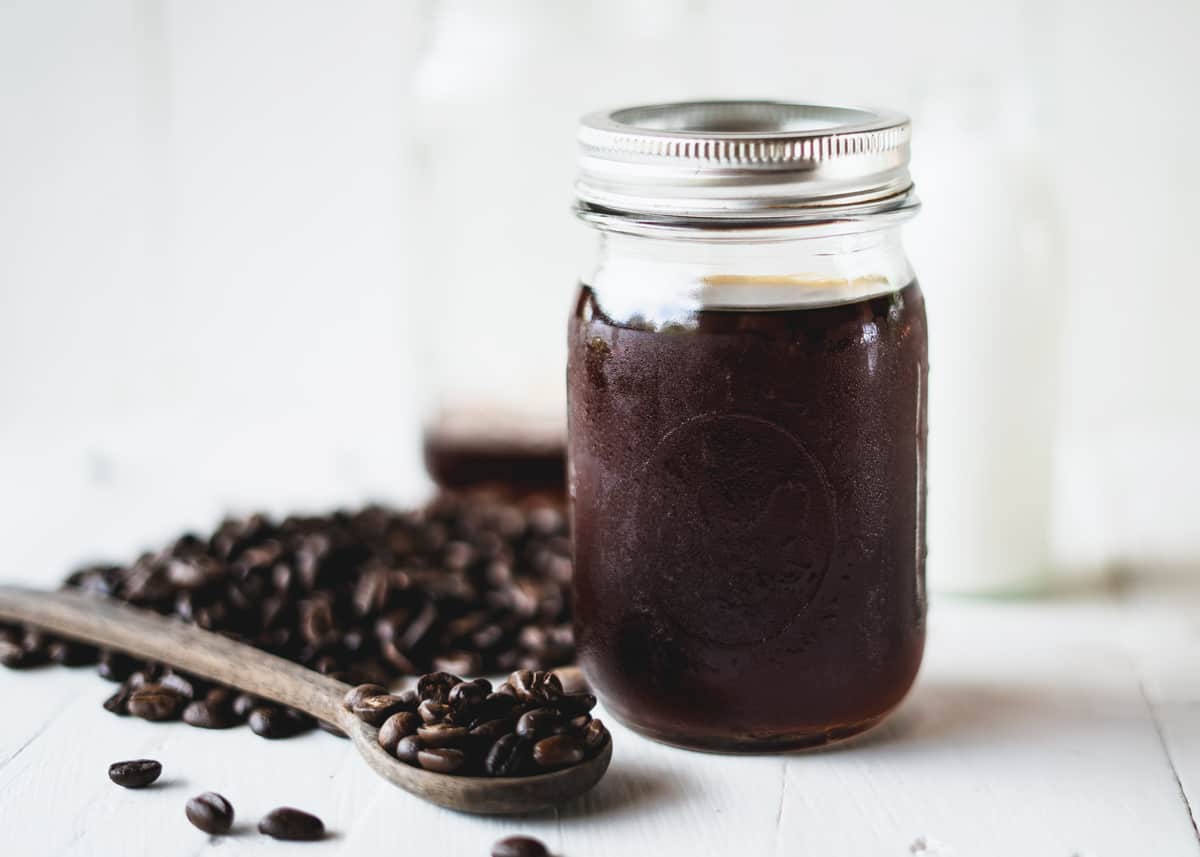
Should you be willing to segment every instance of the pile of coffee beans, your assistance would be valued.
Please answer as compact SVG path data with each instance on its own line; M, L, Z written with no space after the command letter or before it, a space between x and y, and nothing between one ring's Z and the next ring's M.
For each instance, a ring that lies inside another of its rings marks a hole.
M517 670L496 689L487 679L465 680L443 671L422 675L415 689L392 695L378 685L366 684L353 688L343 701L344 706L370 725L377 726L379 745L402 762L438 773L474 776L515 777L539 774L577 764L595 755L610 738L604 724L589 713L596 703L596 697L587 691L565 693L557 675L548 671Z
M351 683L394 684L399 678L434 671L468 674L548 669L574 660L568 591L571 577L570 546L561 503L545 499L514 502L482 494L443 494L419 511L400 511L377 506L319 516L274 520L262 515L226 520L210 535L185 534L163 549L144 555L130 565L96 565L71 573L66 585L183 619ZM23 669L53 662L72 666L97 664L100 675L122 686L103 703L107 710L155 721L181 720L196 727L222 729L246 723L263 738L289 737L314 727L312 718L163 667L26 629L0 626L0 665Z

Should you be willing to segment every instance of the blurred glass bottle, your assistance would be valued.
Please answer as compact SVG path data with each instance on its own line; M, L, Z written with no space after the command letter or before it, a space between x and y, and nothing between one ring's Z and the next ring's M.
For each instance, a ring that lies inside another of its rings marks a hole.
M1063 252L1050 172L1039 144L1037 98L1028 82L969 77L928 87L914 109L914 174L921 176L918 191L925 205L923 220L912 228L911 254L928 297L930 334L927 569L930 590L971 594L1015 595L1043 591L1051 581L1050 533L1053 461L1064 302Z
M413 149L409 166L414 192L408 202L414 212L413 272L414 328L426 390L424 437L426 467L435 481L446 488L496 484L514 490L564 491L566 327L582 233L570 212L569 190L575 171L573 139L579 115L595 106L682 95L689 83L683 52L700 52L690 3L553 4L530 0L444 0L429 5L428 38L414 81ZM643 65L621 61L633 54L654 58L656 75L648 82Z

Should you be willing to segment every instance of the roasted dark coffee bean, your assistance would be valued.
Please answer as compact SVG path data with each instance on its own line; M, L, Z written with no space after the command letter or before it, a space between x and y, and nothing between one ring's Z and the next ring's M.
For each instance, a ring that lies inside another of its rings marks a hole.
M116 682L124 682L140 666L140 662L122 653L109 650L100 652L97 668L97 673L106 680Z
M49 657L45 649L27 649L21 643L4 640L0 642L0 664L11 669L27 669L43 665L49 662Z
M581 734L591 721L592 718L590 714L585 713L561 722L555 730L556 734L569 733Z
M513 696L499 692L489 694L474 713L477 720L505 718L513 714L518 706L518 702Z
M515 734L511 733L503 736L494 743L487 753L484 760L484 769L487 774L498 777L511 777L520 775L527 765L530 758L531 749L529 743L523 740Z
M263 704L257 697L247 693L238 693L234 698L232 704L232 710L235 715L244 722L247 719L253 709Z
M403 738L416 733L421 724L420 718L412 712L403 711L392 715L380 726L377 740L381 747L394 755L397 743Z
M514 731L515 721L511 718L501 718L480 723L472 727L469 732L471 738L486 742L488 747L504 735Z
M193 700L203 695L204 691L204 685L201 681L177 672L168 671L157 681L161 686L174 691L188 700Z
M526 712L516 722L515 731L518 736L527 739L537 739L550 735L559 723L559 715L556 710L549 708L538 708Z
M173 690L154 683L140 685L131 695L127 704L127 709L130 714L149 721L167 721L177 719L188 701L183 696Z
M567 718L573 717L590 712L595 706L597 701L595 696L589 692L563 694L554 699L553 706Z
M144 759L118 762L109 765L108 774L111 781L118 785L132 789L142 788L149 785L158 779L162 771L161 763L155 760Z
M253 732L261 737L268 739L283 739L292 737L309 728L304 722L284 709L274 706L261 705L250 712L247 722Z
M417 713L422 721L427 724L431 724L440 722L448 716L451 710L449 705L427 699L418 704Z
M124 716L129 713L127 706L131 693L130 689L126 686L122 685L110 696L102 703L103 707L112 713Z
M539 767L548 769L564 767L575 764L583 760L585 756L585 750L584 741L579 737L564 734L551 736L538 741L533 747L533 760Z
M462 678L442 671L424 674L418 681L417 690L420 700L431 700L438 703L446 703L451 689L462 682Z
M534 838L522 836L513 836L498 841L492 846L491 857L549 857L549 853L546 847L541 841Z
M609 738L608 731L600 719L592 719L585 728L582 736L586 752L590 754L603 746Z
M457 771L465 765L466 757L462 750L446 747L440 747L420 750L417 755L419 765L423 769L438 773L448 774Z
M56 640L48 646L48 654L51 661L57 664L69 667L73 667L96 664L99 658L99 650L94 646L70 640Z
M409 735L399 740L393 752L397 759L412 765L418 765L418 753L425 748L423 741L417 735Z
M258 825L258 831L275 839L293 841L314 841L323 838L325 831L324 824L318 817L294 808L282 807L273 810L261 819Z
M354 706L360 703L368 697L375 696L388 695L387 689L377 684L360 684L346 693L343 699L343 707L347 710L353 710Z
M468 736L469 730L465 727L446 724L434 724L418 726L417 733L427 747L431 748L457 746L461 745Z
M242 720L235 715L230 702L211 702L206 699L189 703L183 710L182 719L190 725L201 728L214 729L224 729L231 728L240 724Z
M189 799L185 807L185 814L189 821L201 831L214 835L224 835L230 831L234 817L233 807L227 799L215 792L207 792Z
M447 704L453 709L466 708L473 708L483 702L488 695L490 689L473 682L464 682L453 687L448 694Z
M390 716L405 709L405 704L403 700L390 694L367 696L354 704L352 711L358 718L371 725L378 727Z

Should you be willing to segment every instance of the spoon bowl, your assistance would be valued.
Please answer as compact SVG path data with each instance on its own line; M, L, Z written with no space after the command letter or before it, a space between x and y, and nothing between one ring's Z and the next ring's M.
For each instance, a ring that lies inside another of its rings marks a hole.
M593 757L561 770L531 776L502 778L456 776L426 771L395 759L378 744L376 728L362 721L344 708L341 701L351 686L227 637L100 597L69 590L49 592L0 585L0 620L28 623L61 635L161 663L302 711L343 730L373 771L411 794L442 807L473 814L506 815L540 811L572 799L592 788L606 772L612 756L611 736Z

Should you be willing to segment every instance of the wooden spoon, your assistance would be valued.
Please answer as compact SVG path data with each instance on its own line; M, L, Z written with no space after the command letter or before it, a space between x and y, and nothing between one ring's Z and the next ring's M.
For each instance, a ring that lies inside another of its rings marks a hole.
M58 634L168 665L296 709L341 728L375 772L405 790L425 800L453 810L479 814L518 814L546 809L581 794L596 784L608 768L612 752L611 737L595 757L563 770L533 776L509 778L467 777L428 772L396 760L377 744L377 729L363 722L342 707L342 698L351 686L297 664L206 630L100 597L69 590L49 592L0 585L0 619L32 624Z

